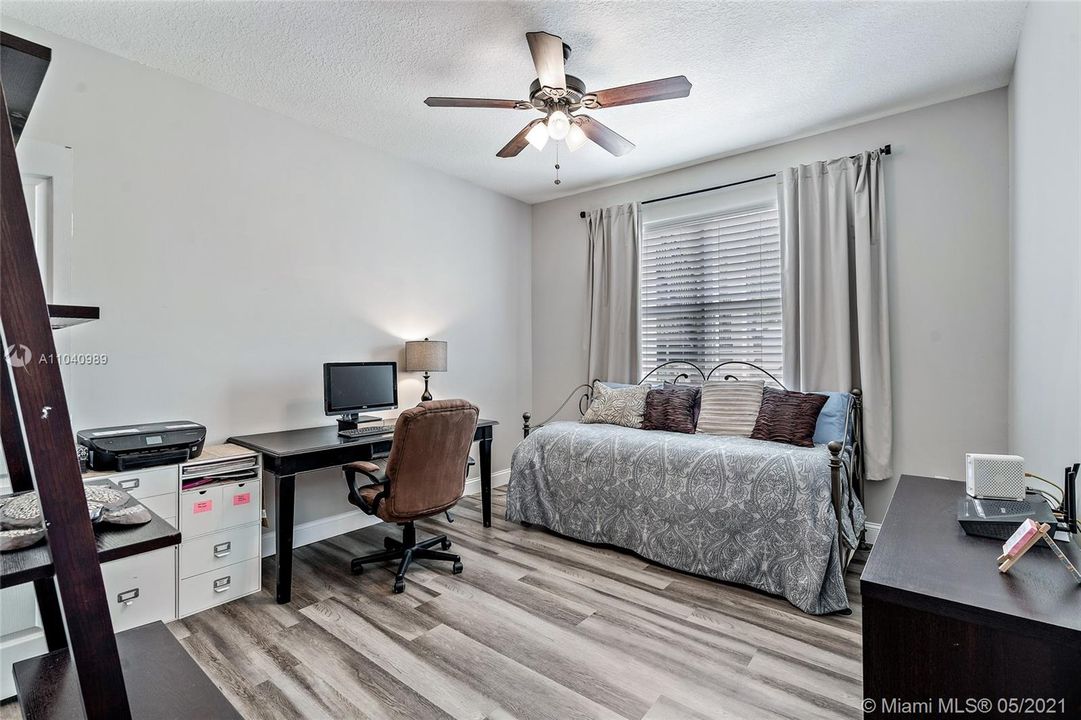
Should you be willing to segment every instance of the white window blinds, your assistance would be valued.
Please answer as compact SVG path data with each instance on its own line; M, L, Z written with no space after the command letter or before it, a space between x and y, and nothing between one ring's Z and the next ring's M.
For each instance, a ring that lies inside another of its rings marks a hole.
M778 212L774 205L644 224L641 273L642 375L668 360L690 360L707 372L716 364L730 359L757 364L780 378L782 355L781 276ZM725 374L760 379L762 375L738 366L725 369ZM669 379L682 370L675 368L662 376Z

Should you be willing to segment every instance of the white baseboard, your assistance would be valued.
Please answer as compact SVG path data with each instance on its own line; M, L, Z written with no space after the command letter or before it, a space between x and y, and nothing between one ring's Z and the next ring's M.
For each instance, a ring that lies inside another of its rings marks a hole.
M868 544L873 545L877 539L881 527L881 523L869 522L865 522L865 542Z
M492 473L492 486L493 488L502 486L508 484L510 473L510 468ZM477 478L468 479L465 485L464 495L471 495L480 493L480 480L478 476Z
M294 525L293 548L300 547L383 522L377 518L367 515L358 509ZM262 557L273 556L275 551L275 531L265 529L262 535ZM507 469L492 473L492 486L497 487L507 484L511 471ZM468 479L465 485L465 495L472 495L480 492L480 478Z

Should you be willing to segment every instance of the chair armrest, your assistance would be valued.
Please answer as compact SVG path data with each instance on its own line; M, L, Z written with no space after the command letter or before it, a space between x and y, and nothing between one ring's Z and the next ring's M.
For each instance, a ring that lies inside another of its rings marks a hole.
M383 472L381 467L375 463L364 461L357 461L345 465L343 469L353 470L364 474L371 478L375 482L379 482L377 476Z
M377 464L365 461L358 461L342 466L349 489L348 495L350 502L363 510L366 514L375 515L381 502L385 499L388 494L389 481L383 474L383 469ZM358 471L371 480L371 484L382 485L383 489L374 499L374 504L370 505L363 498L356 483L355 475Z

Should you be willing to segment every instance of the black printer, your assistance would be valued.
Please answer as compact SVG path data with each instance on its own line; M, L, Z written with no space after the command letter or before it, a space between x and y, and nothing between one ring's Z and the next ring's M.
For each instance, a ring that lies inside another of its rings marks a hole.
M184 462L199 456L204 446L206 431L204 426L194 422L179 420L173 421L90 429L77 432L78 443L88 449L88 464L91 469L102 471L121 471Z

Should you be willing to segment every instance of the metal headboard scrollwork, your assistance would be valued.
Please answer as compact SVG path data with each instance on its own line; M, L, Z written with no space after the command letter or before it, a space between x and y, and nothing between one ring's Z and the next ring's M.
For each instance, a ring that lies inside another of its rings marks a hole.
M707 379L705 374L699 366L692 362L680 360L672 360L663 363L655 367L643 376L637 384L644 384L646 380L659 371L664 368L671 365L685 365L690 367L696 372L703 382ZM689 373L680 373L674 378L672 382L677 382L681 379L691 380Z
M770 378L773 382L783 389L787 390L788 388L770 372L758 365L747 361L732 360L719 363L711 369L704 379L707 381L711 379L714 372L723 367L734 365L740 365L754 369ZM726 374L723 379L738 381L738 377L730 374Z
M725 361L716 365L707 373L694 362L683 360L669 360L651 369L638 381L638 385L644 384L653 376L664 368L675 365L686 366L689 371L677 374L670 382L677 383L681 380L707 382L719 368L735 365L739 365L753 369L766 376L782 389L789 389L770 372L760 366L750 362L735 360ZM577 395L579 415L584 415L592 401L596 383L603 381L595 377L592 382L580 384L572 390L554 412L541 422L535 424L531 422L531 413L527 412L523 413L523 435L528 436L529 432L540 428L552 421L563 411L571 400ZM738 381L740 377L726 373L724 380Z

